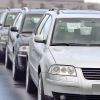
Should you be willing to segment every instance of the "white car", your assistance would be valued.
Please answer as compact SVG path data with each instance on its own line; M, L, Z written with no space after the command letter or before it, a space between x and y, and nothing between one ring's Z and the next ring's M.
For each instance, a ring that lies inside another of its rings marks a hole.
M6 60L5 67L7 68L11 68L11 62L12 64L12 75L14 80L17 80L25 78L26 74L27 60L27 53L29 45L29 41L33 31L37 25L43 15L46 11L49 11L46 9L30 9L27 11L25 11L19 14L19 15L16 19L9 32L8 41L6 48Z
M2 62L5 62L5 56L6 48L8 37L9 30L12 25L13 25L14 21L19 14L21 11L22 13L22 10L17 8L13 9L5 9L0 12L0 59L1 57L0 62L2 59Z
M38 90L38 100L49 100L48 97L54 98L54 100L78 100L88 98L89 100L93 100L100 99L100 46L100 11L84 10L53 10L55 11L50 11L46 13L43 19L36 30L35 31L31 40L30 39L30 44L28 58L27 75L26 84L26 88L28 92L35 92L37 86Z

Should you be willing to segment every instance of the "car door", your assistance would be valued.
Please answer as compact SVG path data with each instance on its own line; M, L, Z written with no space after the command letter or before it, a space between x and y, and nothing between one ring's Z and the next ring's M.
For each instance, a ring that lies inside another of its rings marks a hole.
M33 40L34 44L33 42L32 47L31 54L32 52L31 56L32 60L31 58L32 68L31 70L33 74L32 77L33 75L35 82L36 80L36 84L38 84L38 67L40 63L40 61L45 51L46 45L47 44L42 43L38 43L34 41ZM52 20L51 16L49 16L42 25L42 28L41 25L40 25L39 29L41 26L41 29L38 30L37 34L42 34L45 40L46 40L49 32L49 28L50 30Z

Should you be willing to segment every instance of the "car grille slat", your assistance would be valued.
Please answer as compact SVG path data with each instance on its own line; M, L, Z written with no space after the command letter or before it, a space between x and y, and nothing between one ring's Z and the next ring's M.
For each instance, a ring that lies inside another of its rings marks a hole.
M88 95L74 94L69 94L57 93L53 92L53 95L55 99L56 100L62 100L62 99L60 99L59 96L63 95L67 98L65 99L63 99L64 100L100 100L100 95Z
M89 80L100 80L100 68L82 68L82 71L85 78Z

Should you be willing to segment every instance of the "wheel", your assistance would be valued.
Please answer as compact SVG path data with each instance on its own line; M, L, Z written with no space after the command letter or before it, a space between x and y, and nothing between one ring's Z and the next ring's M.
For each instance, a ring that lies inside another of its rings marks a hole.
M6 48L4 48L3 51L0 51L0 63L5 64L5 60Z
M48 100L46 99L45 98L43 86L42 76L40 72L38 83L38 100Z
M26 91L30 94L34 94L32 93L36 94L37 92L36 86L35 85L32 80L31 76L29 72L29 63L27 67L26 80Z
M12 67L12 63L8 56L8 52L6 48L5 59L5 67L9 69L13 68Z
M12 75L14 80L16 80L16 81L20 79L21 75L21 73L19 69L18 68L18 59L16 55L14 54L13 64L12 71Z

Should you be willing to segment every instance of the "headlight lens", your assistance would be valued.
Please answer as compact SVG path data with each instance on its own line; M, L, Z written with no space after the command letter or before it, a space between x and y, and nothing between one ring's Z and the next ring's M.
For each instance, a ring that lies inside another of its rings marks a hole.
M48 72L49 74L60 75L72 76L76 76L76 71L74 66L71 66L67 65L69 66L56 65L52 65L49 70Z
M20 52L27 52L29 48L29 46L20 46L19 49Z

